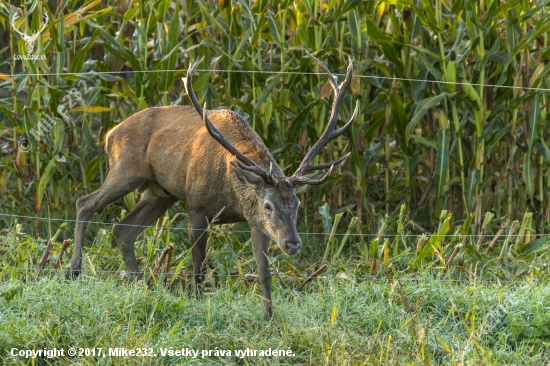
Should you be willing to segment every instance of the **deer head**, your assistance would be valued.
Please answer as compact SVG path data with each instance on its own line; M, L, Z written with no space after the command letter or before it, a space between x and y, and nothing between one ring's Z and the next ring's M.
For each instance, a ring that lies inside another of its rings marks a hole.
M304 51L316 62L327 75L335 94L328 123L320 138L309 151L294 174L290 177L286 177L276 163L274 159L270 157L269 167L262 167L250 158L242 153L225 138L214 126L208 118L205 110L201 106L192 88L192 76L202 59L189 65L187 76L183 79L186 91L194 107L201 116L210 135L224 148L237 158L232 166L236 171L237 177L242 184L252 189L251 198L253 208L247 219L251 225L256 226L278 243L283 252L293 255L301 250L301 241L296 230L296 220L297 212L300 202L296 195L296 190L303 187L321 184L328 178L334 166L342 162L348 157L349 153L328 164L312 165L312 160L330 141L343 134L353 123L358 115L359 103L357 103L354 111L349 121L340 128L336 129L339 109L353 76L353 64L350 58L345 79L339 86L338 79L316 58L306 50ZM317 170L329 169L325 174L305 174Z
M25 33L20 32L17 28L16 23L17 19L21 17L18 13L14 13L11 24L13 29L19 34L26 43L27 49L27 54L31 54L34 50L35 43L41 33L46 27L49 19L47 15L48 14L44 14L44 22L43 26L40 30L36 31L30 36Z

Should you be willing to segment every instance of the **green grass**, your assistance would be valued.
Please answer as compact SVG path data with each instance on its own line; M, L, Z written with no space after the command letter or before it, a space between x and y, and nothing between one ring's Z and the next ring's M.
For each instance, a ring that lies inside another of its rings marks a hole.
M437 230L420 236L413 233L414 226L403 205L398 217L385 216L374 235L358 235L353 224L357 218L341 214L331 215L323 206L320 210L318 231L324 230L326 234L309 230L311 223L299 221L303 250L298 256L286 256L273 242L270 260L274 273L297 277L307 277L324 263L329 263L332 273L342 272L352 277L380 277L396 279L421 271L446 276L450 279L479 278L485 280L549 280L547 268L550 261L550 237L532 234L526 221L527 213L521 223L517 221L512 222L487 214L480 238L472 232L472 215L465 220L455 219L450 212L442 211ZM49 241L53 244L44 268L50 271L58 260L63 242L72 243L73 222L52 221L48 223L48 230L42 230L43 238L33 238L24 228L29 226L14 222L10 229L0 231L0 281L8 279L33 279L33 272L40 262ZM156 226L146 228L135 243L136 256L142 259L141 269L149 274L156 266L155 262L169 247L172 254L170 275L174 276L182 271L192 273L191 250L186 231L186 215L178 215L157 220ZM217 275L241 276L255 271L248 224L211 225L207 248L207 271ZM95 222L88 225L84 264L94 273L125 270L124 264L112 233L112 224ZM500 227L496 235L484 234L484 228L491 225ZM59 266L66 266L72 253L70 244ZM19 272L28 267L31 272ZM221 281L215 276L215 284Z
M7 364L31 364L26 359L8 356L12 347L23 349L98 347L153 348L159 357L142 359L144 364L250 364L341 364L393 365L416 364L421 365L448 364L513 365L547 362L544 343L550 340L550 288L547 284L526 283L505 284L443 281L437 278L422 275L413 280L353 281L339 278L319 279L303 293L274 279L274 303L276 311L272 323L264 322L257 285L247 286L244 281L207 291L200 301L178 289L171 291L161 287L148 288L140 284L122 283L118 280L84 277L75 281L67 281L52 277L25 283L14 279L0 284L0 360ZM196 350L291 349L295 357L209 357L205 360L180 357L161 357L159 347L179 349L190 348ZM141 364L141 358L107 358L99 358L101 364ZM78 364L96 364L94 357L70 358ZM59 364L59 359L40 359L35 364Z
M136 284L120 277L124 266L108 227L90 230L93 241L84 250L84 274L75 281L64 281L62 269L67 264L70 248L58 270L52 268L59 254L61 237L72 234L59 231L43 273L37 273L36 268L48 240L31 238L18 225L0 235L0 364L31 364L30 359L10 357L10 349L95 348L152 348L158 357L149 358L131 357L94 357L34 360L37 365L65 362L88 365L103 364L210 364L405 365L460 365L477 363L485 365L545 364L548 360L545 345L550 339L550 286L546 284L549 253L547 243L533 240L520 246L523 250L501 250L515 245L515 240L503 238L496 243L492 253L504 253L500 265L496 257L475 252L476 239L460 235L460 226L450 225L450 217L444 215L438 233L456 232L443 237L435 235L423 241L402 231L401 243L396 245L397 237L383 232L395 226L388 222L379 231L380 237L362 245L355 236L350 238L338 257L333 252L340 246L341 236L324 240L317 236L304 236L304 252L291 258L275 250L272 254L274 317L271 323L265 322L258 284L245 276L256 272L244 225L215 227L209 238L207 256L208 274L206 291L200 300L194 296L191 277L184 275L191 270L189 248L182 232L149 228L138 239L136 246L149 287L142 282ZM154 261L172 243L177 243L168 280L183 268L184 285L177 278L172 285L163 286L164 271L157 277L150 276ZM229 351L233 354L195 359L175 356L162 356L160 348ZM234 352L249 348L257 351L271 349L292 350L294 357L237 357ZM324 252L329 253L327 270L300 291L299 286L319 265ZM450 257L458 243L464 243L448 270L437 262ZM338 219L330 217L335 226Z

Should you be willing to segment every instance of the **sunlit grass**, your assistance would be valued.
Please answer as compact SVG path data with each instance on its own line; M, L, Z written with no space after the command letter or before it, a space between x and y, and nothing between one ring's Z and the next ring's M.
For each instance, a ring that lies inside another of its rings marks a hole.
M255 364L341 364L345 362L357 364L459 364L478 362L488 365L531 364L544 357L544 344L548 339L550 288L542 284L495 284L452 282L421 275L414 280L374 281L357 282L335 278L316 281L308 290L300 292L274 281L275 316L271 323L264 322L256 286L221 286L205 294L200 301L178 289L171 291L161 287L146 288L143 284L121 283L117 280L86 278L68 282L57 278L48 278L26 283L15 280L2 283L0 287L0 358L8 363L25 360L12 358L8 354L12 347L24 349L83 347L174 348L234 350L245 349L291 349L295 357L263 358L251 357L246 360ZM146 364L206 362L182 357L159 357L144 360ZM233 355L229 357L208 357L207 363L245 363ZM117 364L133 363L132 358L108 360ZM42 359L43 364L57 364L59 360ZM92 364L95 359L88 357L78 361Z

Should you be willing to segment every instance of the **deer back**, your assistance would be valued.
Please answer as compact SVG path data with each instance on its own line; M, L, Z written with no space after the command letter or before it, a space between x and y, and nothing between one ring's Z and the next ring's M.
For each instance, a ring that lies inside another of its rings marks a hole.
M247 191L237 177L230 164L235 163L235 157L218 143L207 131L201 118L193 108L185 106L171 106L149 108L133 115L113 129L106 135L106 148L110 166L121 165L146 180L158 183L166 193L185 201L187 211L192 211L211 217L224 209L219 219L225 222L244 221L243 200L247 195ZM272 165L276 174L283 175L262 140L243 118L229 110L214 110L207 112L208 117L223 136L242 153L267 169Z

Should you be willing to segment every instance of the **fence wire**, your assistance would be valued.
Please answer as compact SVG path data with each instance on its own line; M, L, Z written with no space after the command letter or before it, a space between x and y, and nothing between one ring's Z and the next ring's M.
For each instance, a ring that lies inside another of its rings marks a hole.
M525 86L503 85L492 84L470 83L457 81L453 82L449 81L394 77L370 75L354 74L355 77L359 78L414 82L420 82L442 84L464 85L490 87L495 88L529 90L541 92L550 92L550 88L531 87ZM98 71L76 72L46 73L28 73L6 74L12 78L19 75L24 76L67 76L71 75L90 76L94 76L102 74L131 74L142 73L144 74L153 72L157 73L170 72L186 74L187 70L176 69L166 70L138 70L116 71ZM326 75L322 72L281 71L265 70L235 70L213 69L197 69L196 71L204 72L219 73L240 73L253 74L257 73L264 74L311 75ZM336 73L335 76L346 76L346 74Z
M376 276L357 276L346 273L340 273L333 275L316 275L315 273L308 275L272 272L273 279L303 281L302 285L313 280L330 280L347 281L355 283L362 282L391 283L408 282L425 283L425 276L414 276L397 278ZM468 276L455 278L428 278L432 281L451 283L494 284L501 287L508 284L526 285L535 286L548 282L542 279L519 280L515 279L488 279ZM12 272L30 272L36 275L43 273L63 275L65 268L21 267L9 267L0 270L0 275ZM141 272L130 272L123 270L104 270L91 269L81 272L82 276L115 275L126 278L134 274L145 274ZM252 280L257 278L257 274L222 274L214 273L215 269L204 277L208 278L230 278ZM37 220L64 222L86 222L66 219L28 216L0 213L0 217L12 217ZM180 274L189 277L197 275L183 271L177 273L165 272L163 263L157 268L163 271L154 275L156 278L172 278L176 280ZM426 234L405 234L401 235L395 234L367 234L349 233L337 235L349 235L369 237L419 237ZM136 227L186 231L189 229L166 226L125 225ZM456 234L461 237L495 237L490 234ZM305 232L300 235L330 235L325 233L319 233ZM91 223L102 225L112 225L117 224L96 221ZM532 234L531 237L544 237L548 238L548 234ZM503 239L517 237L521 235L503 235ZM229 230L234 233L249 233L251 231ZM448 234L439 236L449 237L454 235ZM207 231L219 233L216 229ZM437 271L437 264L432 270ZM146 269L152 271L151 266ZM151 272L145 272L146 276Z
M549 284L546 280L535 278L527 280L517 279L491 279L475 277L461 278L426 278L426 276L393 278L389 277L365 276L355 276L348 274L324 275L306 275L272 272L271 274L273 279L294 280L337 280L355 282L365 282L390 283L408 282L419 283L433 281L445 283L478 283L502 285L503 284L521 284L532 285ZM66 268L15 267L11 267L0 271L0 274L12 271L23 272L32 272L36 274L44 272L63 274ZM101 274L115 274L119 275L123 278L127 278L131 275L142 274L147 276L149 272L131 272L123 270L91 270L81 272L79 276L87 276ZM257 274L228 274L208 273L204 275L206 279L213 277L220 278L233 278L237 279L254 280L258 278ZM157 278L179 278L173 273L158 272L160 273L153 275ZM180 273L187 277L199 276L199 275L182 271Z
M469 83L422 79L392 77L368 75L354 74L358 78L376 79L417 82L445 84L466 85L514 89L530 90L542 92L550 92L550 88L539 88L490 84ZM178 72L185 73L185 70L175 69L149 71L151 70L105 71L72 72L52 73L28 73L8 74L12 78L18 75L25 76L64 76L69 75L92 76L103 74L127 74L157 72ZM178 227L171 227L148 225L136 225L110 222L80 221L67 219L39 217L10 214L0 214L0 216L7 217L12 217L45 221L78 222L86 222L90 224L127 226L134 227L148 228L167 229L176 231L203 230ZM209 72L248 73L284 74L293 75L299 74L304 75L326 75L322 72L275 71L269 70L234 70L212 69L198 69L196 71ZM421 235L435 235L449 237L453 237L458 235L452 234L447 234L443 235L435 233L413 234L386 234L380 235L376 233L335 233L334 236L341 236L380 237L386 238L399 237L417 237ZM494 234L480 234L459 234L460 237L471 237L475 238L488 237L494 237ZM329 235L330 233L299 232L300 235ZM543 233L531 233L531 237L544 237L548 235ZM504 234L505 237L513 238L526 235L514 234ZM250 233L250 230L230 230L234 233ZM335 76L345 76L346 74L336 73ZM207 228L206 232L212 232L213 230Z
M10 214L0 213L0 217L7 217L31 220L81 223L94 224L106 226L121 226L160 229L175 231L182 231L186 232L192 230L219 233L221 230L205 229L207 230L179 227L156 225L143 225L127 224L115 222L89 221L82 221L71 219L53 218L34 216ZM448 234L428 233L428 232L417 234L406 233L402 234L368 233L334 233L334 234L323 232L298 232L299 235L345 236L349 236L373 238L418 237L424 235L428 240L430 236L449 237L472 238L491 237L495 237L495 234ZM550 234L542 233L529 233L530 237L535 238L548 238L550 241ZM508 234L504 232L500 236L512 238L524 237L528 234ZM226 229L232 233L242 233L249 234L251 230L240 230Z
M338 280L354 282L358 281L384 283L417 282L424 282L425 278L406 277L400 278L389 278L372 276L334 275L320 275L316 276L281 273L272 273L273 278L292 280ZM354 74L356 78L441 84L467 85L497 88L526 90L546 93L550 92L550 88L488 84L455 82L436 80ZM90 221L80 221L71 219L53 218L11 214L0 213L0 217L4 217L53 222L62 222L85 223L109 226L115 225L133 227L161 229L186 232L194 229L179 227L152 225L144 225L124 224L112 222ZM494 284L501 287L507 284L512 284L536 286L547 282L539 279L529 281L512 279L508 280L473 278L432 278L428 280L447 283L471 283ZM123 74L175 72L185 74L187 70L173 69L174 70L112 71L99 72L95 71L73 73L69 72L59 73L21 73L8 75L13 79L17 76L66 76L70 75L83 76L97 76L101 74ZM418 237L423 235L430 236L470 238L495 237L495 234L447 234L443 235L435 233L411 234L341 233L335 233L334 236L351 236L371 238ZM234 70L212 69L198 69L196 71L214 73L278 74L293 75L326 75L321 72L281 71L263 70ZM13 267L1 269L0 274L13 271L22 272L47 273L62 273L65 268ZM239 278L248 279L255 278L255 275L224 274L210 273L205 277L232 278ZM117 274L123 276L134 274L123 270L91 270L94 275L101 274ZM299 232L300 235L316 235L329 236L331 233L319 232ZM526 234L509 234L502 232L502 238L516 238ZM534 238L548 238L548 234L540 233L531 233L530 236ZM242 233L249 234L250 230L231 230L232 233ZM219 230L206 229L207 232L219 232ZM345 76L346 74L336 73L335 76ZM167 278L171 277L169 273L163 273ZM190 277L196 274L185 273ZM81 274L87 276L86 272Z

